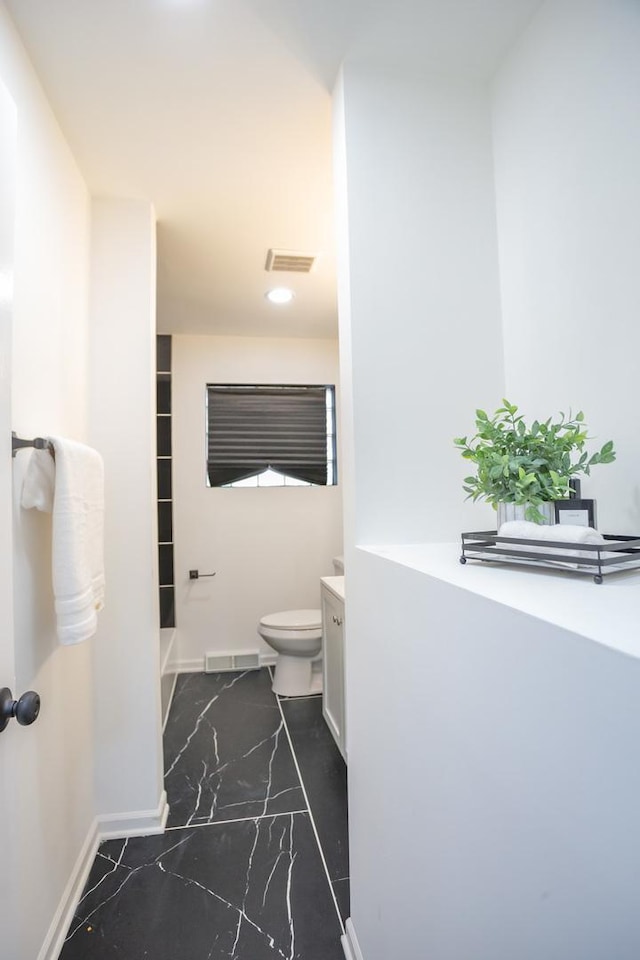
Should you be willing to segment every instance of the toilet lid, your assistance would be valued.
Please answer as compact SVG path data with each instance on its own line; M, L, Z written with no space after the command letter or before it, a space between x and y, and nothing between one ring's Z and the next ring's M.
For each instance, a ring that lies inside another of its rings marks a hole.
M321 625L321 611L318 609L304 609L302 610L292 610L266 615L260 621L262 625L273 629L288 630L320 629Z

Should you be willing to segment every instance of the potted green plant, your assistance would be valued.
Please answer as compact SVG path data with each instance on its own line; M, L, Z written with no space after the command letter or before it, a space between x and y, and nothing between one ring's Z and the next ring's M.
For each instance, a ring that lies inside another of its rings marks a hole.
M550 418L543 422L534 420L529 427L516 406L503 399L503 403L490 418L483 409L476 410L476 434L469 439L465 436L453 439L464 458L476 465L476 475L465 477L464 488L470 500L486 500L498 510L498 528L502 522L500 504L514 504L520 507L519 515L536 523L554 523L553 501L568 498L572 492L571 481L581 474L589 475L591 467L597 464L614 462L616 456L613 441L607 441L598 452L589 455L584 448L588 437L587 427L582 411L567 418L562 412L555 421Z

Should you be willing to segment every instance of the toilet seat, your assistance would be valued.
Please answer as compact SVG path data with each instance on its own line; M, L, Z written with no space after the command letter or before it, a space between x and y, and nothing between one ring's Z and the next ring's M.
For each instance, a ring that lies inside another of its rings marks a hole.
M297 651L298 655L306 655L308 645L313 645L322 638L322 631L321 610L306 609L304 610L293 610L265 615L260 621L258 632L266 640L282 641L288 643L300 641Z
M322 624L321 617L321 611L317 609L305 609L301 610L289 610L264 616L260 621L260 625L272 630L283 631L296 631L317 630L321 629Z

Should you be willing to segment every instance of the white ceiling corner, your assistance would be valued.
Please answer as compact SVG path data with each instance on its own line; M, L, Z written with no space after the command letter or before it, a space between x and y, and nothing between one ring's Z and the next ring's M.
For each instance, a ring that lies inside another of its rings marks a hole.
M158 311L160 331L270 336L335 337L337 320L331 155L331 91L339 65L347 53L403 70L413 60L424 69L487 76L540 0L134 0L4 0L19 30L90 189L100 195L145 197L154 203L158 218ZM318 258L312 273L283 275L296 294L294 302L278 309L263 297L276 278L263 269L268 248L312 251Z

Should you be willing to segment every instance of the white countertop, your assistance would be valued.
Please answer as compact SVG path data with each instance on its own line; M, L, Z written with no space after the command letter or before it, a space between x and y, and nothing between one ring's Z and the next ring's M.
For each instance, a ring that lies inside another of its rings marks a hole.
M331 576L327 577L321 578L321 584L323 584L340 600L344 602L345 599L344 576Z
M640 660L640 570L612 574L604 577L604 584L594 584L591 576L576 573L498 563L491 564L470 560L464 566L459 563L461 548L459 543L411 544L358 547L364 551L379 556L553 624ZM324 578L331 581L344 578Z

